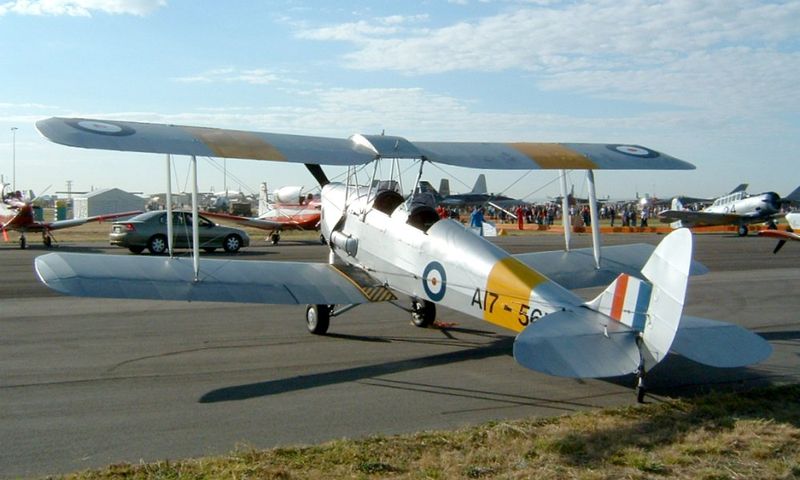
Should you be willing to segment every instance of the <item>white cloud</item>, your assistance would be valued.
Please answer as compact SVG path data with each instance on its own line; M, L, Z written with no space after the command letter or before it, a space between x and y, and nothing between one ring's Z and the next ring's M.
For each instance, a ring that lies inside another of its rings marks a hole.
M185 83L245 83L255 85L260 85L273 84L277 82L286 83L295 83L295 81L284 76L279 73L265 69L238 69L231 67L225 67L211 70L194 75L173 78L174 81Z
M548 90L573 91L599 98L660 103L681 107L719 108L730 114L758 110L796 111L800 106L796 79L800 77L800 53L797 48L800 37L800 1L763 2L752 0L698 2L691 0L658 1L644 0L593 0L585 2L538 3L507 7L500 13L472 21L461 21L436 29L414 30L412 22L388 25L370 20L299 31L304 38L350 42L356 48L341 58L346 67L374 71L399 71L405 74L439 74L456 71L503 72L525 71L539 87Z
M16 0L0 4L0 16L11 13L22 15L48 15L91 16L93 12L100 12L110 14L124 14L144 16L159 8L166 6L166 0Z

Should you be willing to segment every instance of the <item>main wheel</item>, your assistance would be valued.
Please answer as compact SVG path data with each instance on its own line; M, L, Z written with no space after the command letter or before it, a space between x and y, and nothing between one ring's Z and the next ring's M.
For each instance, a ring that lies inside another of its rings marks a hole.
M166 252L167 248L167 237L159 234L160 235L155 235L149 239L147 248L151 254L160 255Z
M19 241L20 249L26 249L27 245L26 237L23 235L22 234Z
M277 232L274 233L270 235L270 240L273 245L277 245L279 243L280 239L280 234Z
M239 236L235 234L231 234L226 237L223 242L223 248L225 252L231 253L235 253L239 251L242 244L242 240Z
M327 244L327 242L324 236L325 235L320 234L319 240L320 238L320 243L323 245Z
M306 317L307 327L310 333L320 335L326 334L329 326L330 320L331 305L325 305L313 304L307 306Z
M44 235L43 238L43 243L46 248L50 248L52 245L52 237L49 235Z
M745 225L739 225L737 232L740 237L746 236L748 233L748 227Z
M128 247L129 251L135 254L139 254L143 252L145 248L141 246L130 246L132 247Z
M429 327L435 322L436 312L435 304L432 302L415 298L412 301L412 322L416 327L425 328Z

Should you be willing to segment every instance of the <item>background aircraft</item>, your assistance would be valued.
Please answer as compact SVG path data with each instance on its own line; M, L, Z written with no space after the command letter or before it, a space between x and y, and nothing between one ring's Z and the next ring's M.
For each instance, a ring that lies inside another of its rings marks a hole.
M449 209L453 208L457 209L468 208L476 206L482 206L491 203L498 205L503 208L510 208L516 205L525 204L527 202L502 195L488 193L485 175L480 174L470 192L461 194L449 194L449 183L446 179L442 179L440 183L440 189L438 192L429 182L423 181L420 182L418 191L424 193L429 193L433 194L436 204L440 204Z
M606 377L637 374L639 401L643 399L645 371L665 358L670 350L696 361L719 367L741 366L762 360L772 352L768 342L736 325L682 315L688 276L704 269L692 263L692 234L684 228L671 233L655 248L649 245L607 247L600 265L586 249L512 255L451 219L440 219L432 205L407 199L395 189L382 189L357 185L354 167L385 158L418 160L420 178L427 161L479 168L512 169L692 169L693 165L641 146L585 144L411 142L403 138L378 135L355 135L347 140L138 123L54 118L36 123L43 136L61 144L90 148L206 156L209 150L244 158L305 163L323 187L321 231L330 245L328 263L317 263L199 259L196 247L192 260L53 253L36 258L36 271L43 283L60 292L81 296L291 304L306 304L306 323L311 333L326 334L331 318L367 302L396 300L395 292L410 296L412 321L420 327L434 322L437 304L517 332L513 350L515 361L526 367L553 375L572 377ZM351 166L346 183L330 183L319 167L320 163ZM604 285L610 286L588 303L567 289ZM593 173L587 177L593 189Z
M267 205L265 211L260 213L258 217L245 217L215 212L202 212L206 216L222 220L233 222L237 224L271 231L268 238L275 246L279 243L281 230L311 230L319 228L321 207L319 195L309 193L303 194L302 187L288 186L277 189L273 195L273 202Z
M34 214L34 206L31 200L25 200L19 192L5 193L5 185L2 187L2 203L0 203L0 226L4 240L9 241L8 231L12 230L20 232L19 247L24 250L27 246L26 232L41 232L43 243L46 247L51 247L53 239L51 231L82 225L89 222L97 222L135 215L142 211L133 211L102 215L85 218L61 220L51 222L37 221Z
M784 199L774 192L768 192L751 195L744 191L738 191L718 198L709 206L699 211L684 210L681 202L677 199L673 200L671 209L660 213L659 218L662 222L669 223L675 228L726 225L737 225L738 236L745 236L748 232L748 225L753 223L770 222L774 229L774 217L781 212L781 204L791 200L800 195L800 186Z

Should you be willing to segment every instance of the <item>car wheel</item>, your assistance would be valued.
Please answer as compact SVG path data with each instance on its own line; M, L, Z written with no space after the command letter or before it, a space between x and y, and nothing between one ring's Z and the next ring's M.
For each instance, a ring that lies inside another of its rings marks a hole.
M322 335L326 333L329 326L331 309L330 305L312 305L307 305L306 315L306 319L308 331L313 334Z
M223 248L226 252L230 253L234 253L238 252L241 247L242 243L242 239L238 235L232 234L224 238L223 244Z
M130 252L135 254L139 254L143 252L145 248L141 246L130 246L132 247L128 247L128 248Z
M163 235L153 235L148 242L147 248L151 254L158 255L165 253L168 247L167 244L167 237Z

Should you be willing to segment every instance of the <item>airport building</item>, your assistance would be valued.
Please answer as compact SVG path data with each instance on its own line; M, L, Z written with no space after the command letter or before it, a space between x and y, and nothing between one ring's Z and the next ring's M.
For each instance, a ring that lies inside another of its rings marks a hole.
M146 199L117 188L110 188L108 189L96 190L73 198L73 204L74 218L84 218L99 215L145 209Z

